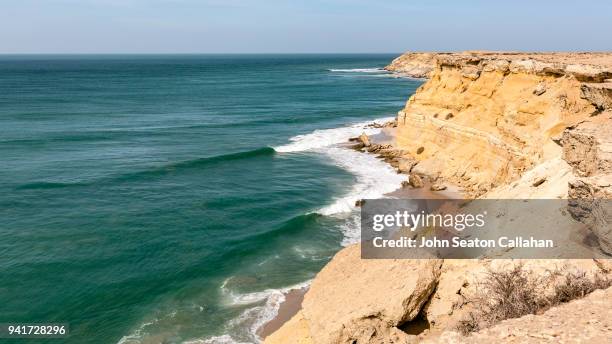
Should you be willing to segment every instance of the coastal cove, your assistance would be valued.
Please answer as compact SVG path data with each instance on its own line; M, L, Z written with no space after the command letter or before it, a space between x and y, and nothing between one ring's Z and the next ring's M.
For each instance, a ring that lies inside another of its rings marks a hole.
M275 316L288 291L303 289L338 250L355 241L359 230L355 214L355 201L362 198L377 198L396 190L405 178L380 159L344 147L348 138L362 133L377 134L380 129L366 127L375 120L381 123L393 117L422 81L396 77L382 70L396 55L51 55L0 57L0 70L4 76L0 89L2 131L0 149L6 159L1 176L1 204L7 215L2 226L3 255L0 264L4 275L0 297L4 302L1 322L46 320L71 323L68 343L248 343L260 342L258 330Z

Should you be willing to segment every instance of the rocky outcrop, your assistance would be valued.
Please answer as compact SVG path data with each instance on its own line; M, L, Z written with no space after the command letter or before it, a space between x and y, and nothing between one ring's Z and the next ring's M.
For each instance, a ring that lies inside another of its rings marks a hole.
M414 319L435 289L439 277L442 261L438 259L424 260L425 259L367 260L361 259L360 245L353 245L339 252L317 276L304 299L302 313L309 325L310 333L314 342L322 344L331 343L363 344L368 343L404 343L407 335L397 328Z
M392 72L397 73L404 76L416 78L427 78L436 65L436 58L440 53L429 53L407 52L392 61L385 69Z
M581 177L589 177L608 174L612 173L612 111L595 117L589 118L582 122L572 127L567 128L563 133L561 141L563 148L563 158L574 168L575 174Z
M397 167L399 172L417 176L427 176L434 186L458 184L471 196L502 199L517 198L576 198L581 200L573 216L590 225L604 252L612 252L612 217L605 213L593 218L584 214L599 213L597 199L612 198L612 122L609 80L612 76L612 54L539 54L480 52L453 54L408 53L393 61L387 69L430 78L408 101L404 109L398 113L394 147L372 143L367 148L361 139L361 149L374 153ZM362 260L358 244L339 252L317 276L305 297L302 310L276 333L266 339L266 343L429 343L556 342L577 339L597 342L611 338L610 328L611 290L598 291L581 300L550 309L546 313L508 320L465 338L453 330L457 322L471 309L465 298L474 292L487 269L500 267L504 260ZM536 271L548 271L562 265L586 271L612 272L609 260L530 260L525 262L527 268Z
M525 172L537 164L560 155L560 148L556 142L566 128L600 113L609 106L606 88L595 83L610 78L612 64L596 65L581 63L587 57L576 54L460 53L436 55L436 68L430 73L430 80L421 86L398 115L397 141L398 147L407 151L420 161L413 171L446 179L465 188L471 195L479 195L493 188L518 179ZM601 59L607 55L612 61L612 54L595 55ZM579 56L578 61L571 60L571 56Z
M568 194L570 199L576 199L573 206L570 210L573 216L588 225L597 239L602 250L612 256L612 211L605 200L612 199L612 112L606 110L604 113L589 119L565 130L562 137L563 151L563 157L572 167L576 177L569 181L569 187Z

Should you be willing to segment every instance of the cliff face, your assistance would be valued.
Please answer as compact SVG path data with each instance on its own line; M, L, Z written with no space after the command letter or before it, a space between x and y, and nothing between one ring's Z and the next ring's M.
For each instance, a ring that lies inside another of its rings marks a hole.
M410 152L420 162L414 172L431 176L444 178L465 188L474 195L479 195L495 187L516 179L524 172L540 162L560 155L562 149L557 142L565 128L576 124L609 108L610 101L608 84L603 82L612 76L612 67L606 64L600 65L579 64L570 59L573 54L538 54L462 53L458 54L444 54L436 56L436 66L430 74L430 79L410 98L405 107L398 115L397 146ZM580 62L584 59L583 54L574 54L581 57Z
M612 54L539 54L473 52L454 54L407 54L395 60L388 68L393 71L428 74L430 79L418 89L398 115L395 142L397 150L408 167L399 167L400 172L421 174L435 179L442 178L464 187L469 195L498 199L523 198L579 198L582 202L579 209L598 208L597 199L612 197L612 86ZM594 293L582 301L575 301L540 315L509 320L465 338L452 330L469 309L464 303L464 296L472 293L487 270L506 263L502 260L361 260L358 244L340 251L317 276L305 297L302 310L278 331L266 339L266 343L338 343L495 342L515 342L516 337L507 334L509 326L520 326L523 336L540 335L546 330L559 332L540 341L556 342L558 338L609 338L609 331L601 327L609 317L604 311L610 308L610 289ZM550 271L562 266L592 273L612 274L612 264L607 260L526 260L526 268L537 272ZM595 221L592 230L602 249L612 255L612 214L605 214ZM590 320L571 331L551 323L574 324L582 318L572 313L587 315ZM423 317L429 328L418 338L411 333ZM580 218L584 223L594 219ZM434 66L427 72L427 64Z
M436 57L440 54L436 53L405 53L392 61L389 65L385 67L386 70L409 77L418 78L427 78L436 66Z

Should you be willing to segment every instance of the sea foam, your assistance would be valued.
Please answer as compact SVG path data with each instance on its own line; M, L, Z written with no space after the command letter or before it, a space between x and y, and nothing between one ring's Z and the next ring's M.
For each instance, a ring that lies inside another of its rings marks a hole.
M349 213L355 208L355 202L360 199L373 198L379 198L397 189L407 177L397 173L391 166L370 154L366 154L344 147L339 146L340 143L346 143L349 138L357 136L364 132L369 135L379 134L382 129L369 126L372 122L383 123L393 120L393 116L372 121L363 122L339 128L316 130L311 133L297 136L290 138L291 143L273 148L280 153L311 151L325 155L334 163L355 175L357 180L349 193L335 199L333 203L318 210L317 213L328 216Z
M365 154L340 145L347 142L349 138L357 136L364 132L369 135L379 134L382 129L369 126L374 122L384 123L394 119L393 116L372 121L362 122L339 128L315 130L311 133L296 136L289 139L290 143L273 148L279 153L312 152L323 155L330 161L355 175L356 181L349 192L336 198L332 203L315 211L322 215L340 217L346 219L341 227L344 237L341 245L346 246L360 240L360 215L355 206L357 200L367 198L380 198L397 189L407 177L397 173L393 168L372 154ZM226 305L230 307L253 306L246 309L236 318L230 321L226 327L229 334L185 342L185 344L227 344L260 343L263 341L258 334L260 328L276 317L281 304L285 301L285 295L291 290L309 287L311 280L293 286L250 293L236 293L227 287L228 278L220 287Z
M312 150L318 148L328 147L342 143L346 143L350 137L354 137L359 135L364 132L368 135L378 134L382 129L367 127L374 122L383 123L393 120L395 117L387 117L372 121L362 122L347 126L338 128L326 129L317 129L311 133L295 136L289 139L290 143L282 146L274 147L275 151L280 153L293 152L298 152Z
M281 304L285 301L285 295L292 290L305 288L309 286L312 280L310 280L294 285L278 289L268 289L263 291L243 294L233 292L227 288L228 278L220 287L227 306L233 306L256 305L245 310L236 318L230 321L226 327L228 331L231 335L226 334L221 336L216 336L204 339L185 342L185 344L231 344L254 343L261 343L262 339L257 332L267 323L276 317Z
M388 73L387 71L381 68L356 68L352 69L327 69L331 72L335 72L362 73Z

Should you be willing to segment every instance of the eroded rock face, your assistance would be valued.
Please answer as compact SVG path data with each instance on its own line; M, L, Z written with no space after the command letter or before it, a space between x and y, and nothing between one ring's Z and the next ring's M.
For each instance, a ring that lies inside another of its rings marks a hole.
M562 138L563 148L563 158L572 166L577 177L569 182L568 197L575 200L569 210L576 219L588 225L597 239L602 250L608 254L612 255L612 213L607 205L601 200L612 199L612 120L607 112L565 130Z
M430 56L411 65L409 60L417 55L408 54L393 62L400 69L400 61L408 70L428 59L436 60L429 81L422 86L398 115L395 149L401 153L382 153L389 149L376 146L370 149L393 160L403 173L415 173L461 185L474 195L500 199L515 198L578 198L595 208L594 200L612 197L612 175L610 171L612 131L609 94L605 85L610 76L612 54L532 54L479 52ZM456 323L470 308L463 297L472 293L487 268L499 269L508 260L360 260L359 245L343 249L317 276L305 298L302 311L280 330L287 335L293 331L313 343L409 343L426 340L433 342L516 342L513 327L522 326L522 335L553 342L558 338L610 338L609 328L601 328L611 316L601 309L610 309L610 291L594 293L583 302L564 305L561 312L550 310L544 315L511 320L467 338L452 331ZM525 262L527 268L543 272L565 264L584 271L600 270L610 274L612 267L607 260L530 260ZM426 318L430 326L427 335L416 338L401 331L417 316ZM599 216L609 222L594 223L594 231L601 239L612 235L612 218ZM569 326L584 321L594 320L594 325ZM609 246L612 253L612 243L600 240L601 249ZM559 326L551 327L556 317L564 317ZM303 343L294 338L290 343Z
M440 177L467 189L471 195L477 196L495 187L517 179L526 171L543 161L560 155L560 147L554 142L566 127L579 123L609 106L608 89L597 83L605 81L612 69L609 61L601 65L586 64L587 55L573 54L529 54L472 52L453 54L440 54L435 56L436 66L429 75L430 80L421 86L399 113L396 140L399 146L421 161L416 167L418 173ZM612 54L594 54L591 58L611 58Z
M561 142L563 146L563 158L574 168L575 174L582 177L586 177L604 174L612 173L612 119L605 117L612 116L612 113L600 115L589 119L573 127L566 129L563 134Z
M436 57L439 53L413 53L407 52L392 61L389 65L385 67L386 70L401 74L409 77L418 78L427 78L432 70L435 68L436 62Z
M602 84L594 83L584 84L581 88L582 92L582 96L592 102L596 107L598 111L603 111L612 109L612 82L600 83Z
M408 336L396 327L415 318L436 287L442 263L439 259L362 260L360 256L360 245L354 245L344 249L337 254L316 277L303 302L303 314L309 325L311 335L315 343L403 343L408 340Z

